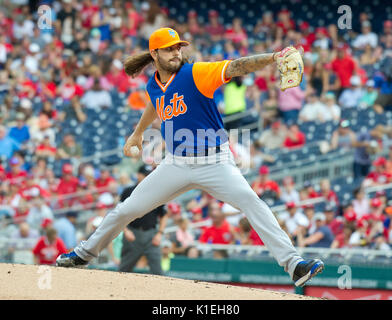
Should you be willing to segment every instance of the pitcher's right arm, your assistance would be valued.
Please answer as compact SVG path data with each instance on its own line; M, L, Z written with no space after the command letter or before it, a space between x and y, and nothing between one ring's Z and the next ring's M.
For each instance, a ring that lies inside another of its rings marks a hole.
M149 101L133 133L127 140L125 144L123 149L124 155L129 157L132 156L131 151L132 146L137 146L141 152L142 148L143 134L147 127L151 125L152 123L158 116L154 107L150 100Z

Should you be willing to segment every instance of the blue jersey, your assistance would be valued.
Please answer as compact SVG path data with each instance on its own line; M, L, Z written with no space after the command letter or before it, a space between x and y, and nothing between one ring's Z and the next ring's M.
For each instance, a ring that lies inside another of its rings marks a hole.
M203 152L207 148L218 146L227 141L228 137L223 125L222 119L220 115L214 99L214 92L223 84L231 80L225 78L225 71L230 61L227 60L218 62L200 62L189 64L184 64L178 72L172 75L164 86L157 77L157 71L148 82L146 87L148 95L157 112L158 116L161 121L161 132L166 144L167 151L177 155L182 155L184 151L188 152L197 153Z

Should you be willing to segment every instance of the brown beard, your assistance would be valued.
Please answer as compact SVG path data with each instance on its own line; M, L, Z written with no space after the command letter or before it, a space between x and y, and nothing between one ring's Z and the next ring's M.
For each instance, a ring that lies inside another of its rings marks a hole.
M170 64L170 60L169 62L165 62L161 60L158 53L157 57L158 59L159 66L165 71L167 72L174 73L178 72L185 63L190 63L190 59L187 56L183 55L182 54L182 58L180 62L177 66L173 66Z

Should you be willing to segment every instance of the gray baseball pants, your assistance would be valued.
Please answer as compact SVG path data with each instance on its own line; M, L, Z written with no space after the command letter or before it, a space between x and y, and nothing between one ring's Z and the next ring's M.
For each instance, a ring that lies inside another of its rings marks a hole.
M221 152L203 157L178 157L168 153L156 169L141 182L124 202L120 203L111 211L105 217L100 225L87 241L83 241L75 249L76 254L87 261L97 257L101 250L107 247L112 240L131 222L149 212L155 208L168 202L177 197L181 194L192 189L202 189L217 199L226 202L244 213L253 227L278 263L292 278L296 265L303 260L295 249L286 233L281 229L278 222L269 207L255 193L236 165L228 143L221 145Z

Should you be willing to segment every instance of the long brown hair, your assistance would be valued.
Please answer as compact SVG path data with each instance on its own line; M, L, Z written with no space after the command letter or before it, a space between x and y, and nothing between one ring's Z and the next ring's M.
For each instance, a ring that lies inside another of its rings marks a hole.
M154 61L150 53L151 52L144 52L131 56L127 57L124 62L124 67L125 73L129 76L134 77L138 75L145 67L151 63L155 62Z
M146 52L144 52L131 56L127 57L124 62L124 67L125 73L129 76L134 77L140 74L143 69L148 65L151 63L155 63L149 51ZM182 58L181 65L184 65L186 63L192 63L191 59L186 55L183 52Z

